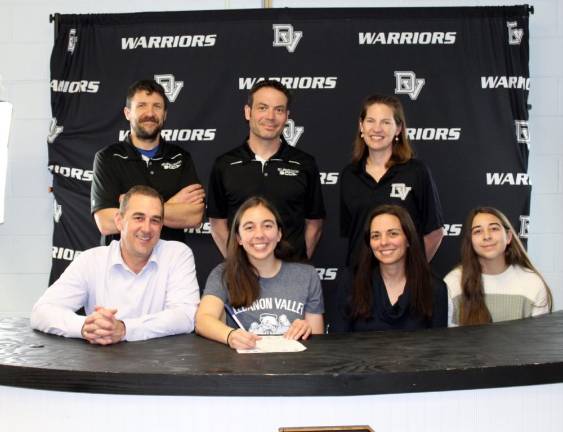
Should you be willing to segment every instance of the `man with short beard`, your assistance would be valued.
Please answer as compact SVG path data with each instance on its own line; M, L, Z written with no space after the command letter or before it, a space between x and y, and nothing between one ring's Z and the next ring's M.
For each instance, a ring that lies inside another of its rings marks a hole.
M185 242L184 228L196 227L201 224L204 210L205 192L198 179L192 159L188 152L175 145L166 142L160 134L166 117L168 103L163 86L152 80L140 80L131 85L128 90L124 115L130 123L130 132L124 140L100 150L95 157L91 196L91 210L98 228L102 235L102 244L108 244L119 232L115 224L115 215L118 211L120 197L132 187L136 185L145 185L156 189L164 198L164 218L161 239Z

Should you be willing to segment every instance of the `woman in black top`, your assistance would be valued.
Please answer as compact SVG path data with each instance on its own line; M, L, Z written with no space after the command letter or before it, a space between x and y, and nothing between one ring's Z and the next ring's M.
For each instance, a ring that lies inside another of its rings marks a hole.
M368 219L357 265L346 270L339 284L339 312L331 324L330 330L336 332L399 329L412 330L423 328L446 326L448 309L447 290L445 283L432 275L410 216L404 208L394 205L381 205L371 212Z
M341 235L348 238L347 265L356 264L362 239L362 231L367 217L374 208L383 204L395 204L407 209L413 221L420 240L423 244L428 261L432 259L438 248L443 236L443 217L437 190L429 169L421 160L415 158L407 133L405 116L400 100L394 96L372 95L364 101L359 117L358 128L352 152L352 162L343 169L340 176L340 219Z

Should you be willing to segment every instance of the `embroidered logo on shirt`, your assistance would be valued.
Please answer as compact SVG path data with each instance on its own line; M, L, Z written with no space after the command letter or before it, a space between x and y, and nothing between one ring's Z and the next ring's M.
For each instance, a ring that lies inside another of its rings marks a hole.
M161 165L163 169L168 170L173 170L181 167L182 166L182 162L181 160L173 163L163 162Z
M407 187L407 185L403 183L394 183L390 186L392 187L390 195L390 197L395 198L399 198L404 201L406 198L409 192L411 191L412 187Z
M282 176L296 176L298 175L300 171L296 169L284 168L278 168L279 175Z

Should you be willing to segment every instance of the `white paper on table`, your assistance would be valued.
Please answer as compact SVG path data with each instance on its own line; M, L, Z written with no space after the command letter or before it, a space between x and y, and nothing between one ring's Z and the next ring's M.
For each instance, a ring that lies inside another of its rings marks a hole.
M298 352L306 350L306 347L298 341L287 339L280 335L274 336L261 336L261 339L256 342L256 347L249 349L237 349L237 353L264 353L287 352Z

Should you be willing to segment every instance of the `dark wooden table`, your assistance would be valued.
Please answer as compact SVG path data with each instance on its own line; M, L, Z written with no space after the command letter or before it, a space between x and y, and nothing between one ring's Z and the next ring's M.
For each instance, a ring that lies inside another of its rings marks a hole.
M302 353L250 354L241 355L221 344L209 341L195 335L181 335L140 342L129 342L107 347L93 346L80 339L67 339L30 330L27 318L0 318L0 385L64 391L115 394L241 396L336 396L420 392L519 386L563 382L563 311L547 316L482 326L409 332L378 332L316 336L304 343L308 349Z

